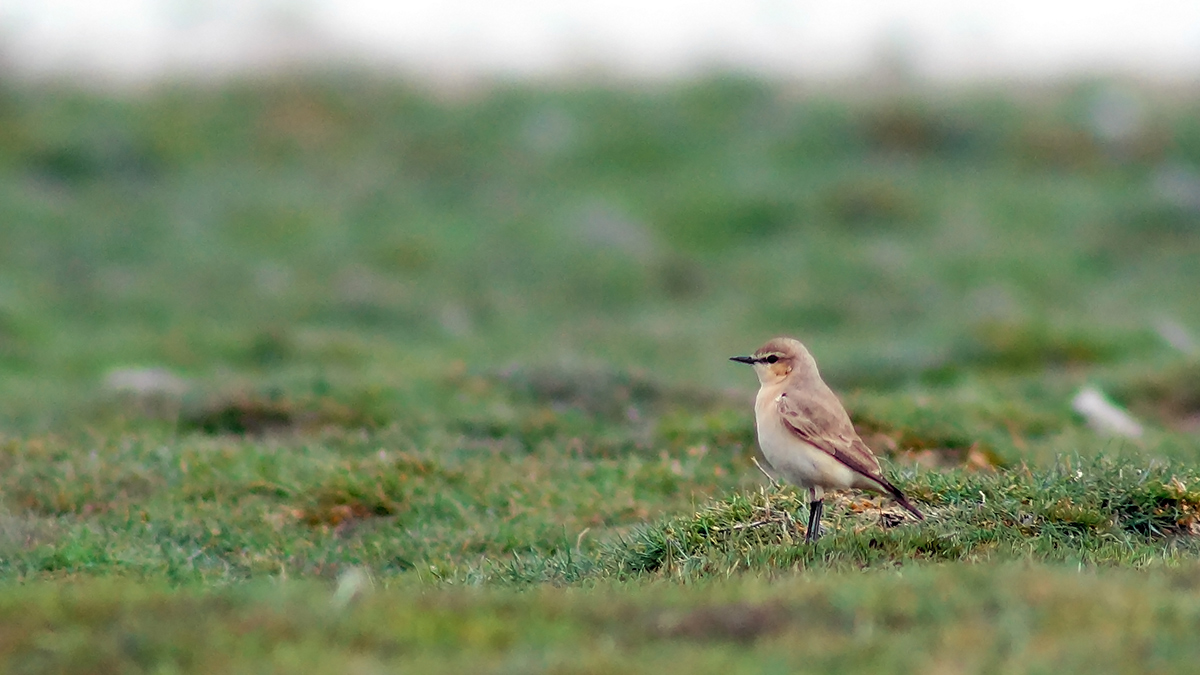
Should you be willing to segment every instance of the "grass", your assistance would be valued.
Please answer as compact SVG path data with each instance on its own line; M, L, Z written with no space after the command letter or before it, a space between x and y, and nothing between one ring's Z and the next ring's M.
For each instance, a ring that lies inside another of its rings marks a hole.
M1200 547L1200 386L1186 333L1200 328L1200 216L1178 189L1199 180L1200 133L1189 94L1092 81L1043 92L970 91L846 96L729 76L653 89L494 86L455 96L353 73L97 94L55 84L9 83L0 90L0 576L0 658L12 672L284 671L565 672L875 670L1176 670L1194 660ZM726 360L780 333L803 338L890 475L930 516L917 524L876 498L835 497L818 545L803 545L803 506L792 488L767 485L753 464L752 376ZM1080 386L1097 385L1145 423L1140 439L1098 436L1069 407ZM1116 139L1092 123L1116 86L1143 105L1141 126ZM1165 321L1185 335L1160 336Z
M737 570L756 571L889 567L908 561L936 562L1029 559L1096 564L1143 565L1191 560L1199 553L1195 536L1200 533L1200 479L1180 477L1164 470L1151 471L1093 464L1081 469L1063 465L1050 472L1018 471L986 474L928 473L921 483L907 485L909 492L927 505L929 523L911 523L896 506L883 511L877 500L841 500L831 511L830 534L813 546L801 546L803 496L793 493L736 494L689 516L672 518L631 533L608 553L606 573L633 576L655 574L682 578L727 575Z
M334 604L327 589L308 583L239 586L203 592L98 580L67 586L40 585L12 589L0 603L5 651L0 660L8 670L27 672L264 672L418 669L422 672L653 672L684 667L699 672L910 672L923 669L1044 671L1167 672L1200 656L1194 634L1200 619L1199 573L1194 563L1177 569L1094 571L1018 564L927 566L883 573L841 572L767 580L745 577L694 586L670 584L602 585L583 589L546 587L524 592L501 589L450 589L432 593L410 588L367 589L348 605Z

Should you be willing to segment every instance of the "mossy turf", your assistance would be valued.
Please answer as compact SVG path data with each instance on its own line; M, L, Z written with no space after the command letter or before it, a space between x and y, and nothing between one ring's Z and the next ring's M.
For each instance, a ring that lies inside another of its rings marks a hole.
M884 572L784 575L772 580L746 576L688 585L669 583L602 584L585 588L475 589L382 588L365 583L350 600L335 601L328 588L310 582L260 583L205 590L92 579L64 585L41 584L8 589L0 603L0 666L9 672L388 672L396 669L426 673L494 672L649 673L684 670L697 673L990 671L1043 672L1175 672L1200 658L1200 569L1194 562L1170 569L1079 569L1075 566L1025 564L929 565Z
M400 668L423 672L709 672L1062 670L1179 671L1196 659L1200 541L1200 303L1199 127L1193 95L1097 81L1038 92L985 91L850 95L735 77L643 88L490 86L446 93L353 73L100 93L59 85L10 82L0 88L0 579L0 660L11 672L370 672ZM754 466L753 375L727 359L782 333L804 340L888 473L929 515L918 524L880 498L832 496L821 541L803 544L804 508L792 487L770 485ZM1070 406L1081 386L1099 387L1143 422L1138 439L1097 434ZM1097 124L1115 96L1135 106L1137 123L1119 139Z

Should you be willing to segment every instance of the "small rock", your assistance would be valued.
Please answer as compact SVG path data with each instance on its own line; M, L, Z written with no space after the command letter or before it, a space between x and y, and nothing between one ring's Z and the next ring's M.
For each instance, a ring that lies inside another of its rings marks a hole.
M151 396L182 396L188 389L187 382L164 368L118 368L110 371L104 379L104 388L108 391L146 397Z
M1200 174L1191 165L1175 162L1160 165L1153 173L1151 186L1154 193L1161 199L1171 206L1193 213L1200 212Z
M335 609L340 610L344 609L355 600L366 595L373 590L373 581L368 572L359 567L353 567L339 575L336 589L332 598L332 603Z
M1173 319L1164 317L1159 320L1155 325L1156 330L1160 337L1170 345L1186 355L1193 356L1200 355L1200 346L1189 330L1181 323Z
M1135 418L1112 402L1096 387L1084 387L1077 393L1072 402L1073 409L1085 418L1091 427L1101 433L1139 439L1143 434L1143 427Z

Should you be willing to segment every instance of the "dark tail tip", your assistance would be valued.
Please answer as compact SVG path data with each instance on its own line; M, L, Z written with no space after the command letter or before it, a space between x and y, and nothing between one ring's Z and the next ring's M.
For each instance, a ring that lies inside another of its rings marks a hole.
M919 520L923 521L925 518L921 511L914 505L896 488L892 495L896 502L913 515Z
M925 518L922 512L896 487L889 482L885 480L879 482L897 503L919 520L923 521Z

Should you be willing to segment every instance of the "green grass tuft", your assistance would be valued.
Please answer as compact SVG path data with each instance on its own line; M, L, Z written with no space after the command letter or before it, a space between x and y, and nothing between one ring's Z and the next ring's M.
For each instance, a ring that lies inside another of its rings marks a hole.
M901 509L876 507L875 503L838 494L829 500L823 537L814 546L803 543L807 508L799 492L770 490L732 494L690 516L673 517L634 530L605 552L602 569L623 579L645 575L686 578L717 577L748 571L882 567L926 561L969 561L1023 559L1133 565L1186 559L1200 552L1200 475L1174 472L1165 468L1144 469L1095 460L1075 468L1063 466L1051 471L920 472L897 482L925 510L928 519L921 523L905 518Z

